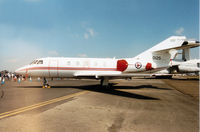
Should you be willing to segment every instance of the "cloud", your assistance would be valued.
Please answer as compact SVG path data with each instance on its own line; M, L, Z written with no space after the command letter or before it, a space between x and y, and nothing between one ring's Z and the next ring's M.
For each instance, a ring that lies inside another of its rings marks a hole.
M87 39L94 37L96 33L93 28L86 28L86 30L84 34L84 38Z
M53 50L52 51L48 51L48 55L53 56L58 56L59 54L57 51Z
M87 39L89 38L89 34L88 33L84 33L84 38Z
M175 31L175 34L178 35L182 35L184 31L184 29L185 28L181 27Z
M88 28L87 30L91 37L92 36L93 38L94 34L94 30L92 28Z
M87 57L87 55L85 54L79 54L76 56L84 58L85 57Z

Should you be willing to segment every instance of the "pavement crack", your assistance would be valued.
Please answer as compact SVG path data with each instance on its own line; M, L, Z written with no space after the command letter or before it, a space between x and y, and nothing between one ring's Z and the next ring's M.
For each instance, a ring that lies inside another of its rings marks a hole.
M119 130L122 126L123 120L124 122L123 114L121 113L122 114L118 114L120 115L116 117L113 124L108 128L108 131L111 132L115 132L119 131Z
M4 96L4 92L5 91L1 90L1 98L5 97Z

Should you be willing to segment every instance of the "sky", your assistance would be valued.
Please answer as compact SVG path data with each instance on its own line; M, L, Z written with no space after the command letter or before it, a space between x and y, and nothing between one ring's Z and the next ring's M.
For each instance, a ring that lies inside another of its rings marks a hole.
M144 51L165 39L171 36L176 35L180 36L183 35L190 39L199 40L199 0L113 0L0 0L0 70L6 69L12 71L19 67L28 64L33 60L37 58L54 56L63 57L84 57L111 58L115 57L118 58L133 57ZM199 48L192 49L192 58L199 58Z

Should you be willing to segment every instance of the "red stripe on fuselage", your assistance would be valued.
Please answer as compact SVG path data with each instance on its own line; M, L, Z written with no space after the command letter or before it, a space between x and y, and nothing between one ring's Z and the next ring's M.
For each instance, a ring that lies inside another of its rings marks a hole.
M91 68L77 67L30 67L29 69L28 67L27 70L87 70L100 71L116 71L116 68ZM22 71L26 70L26 69L22 69L23 70L19 70Z

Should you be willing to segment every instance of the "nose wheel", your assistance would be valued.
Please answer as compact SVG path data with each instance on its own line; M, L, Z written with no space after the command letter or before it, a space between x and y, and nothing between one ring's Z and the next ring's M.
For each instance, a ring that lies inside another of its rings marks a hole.
M45 77L43 80L43 84L42 88L51 88L51 87L48 83L48 81Z

